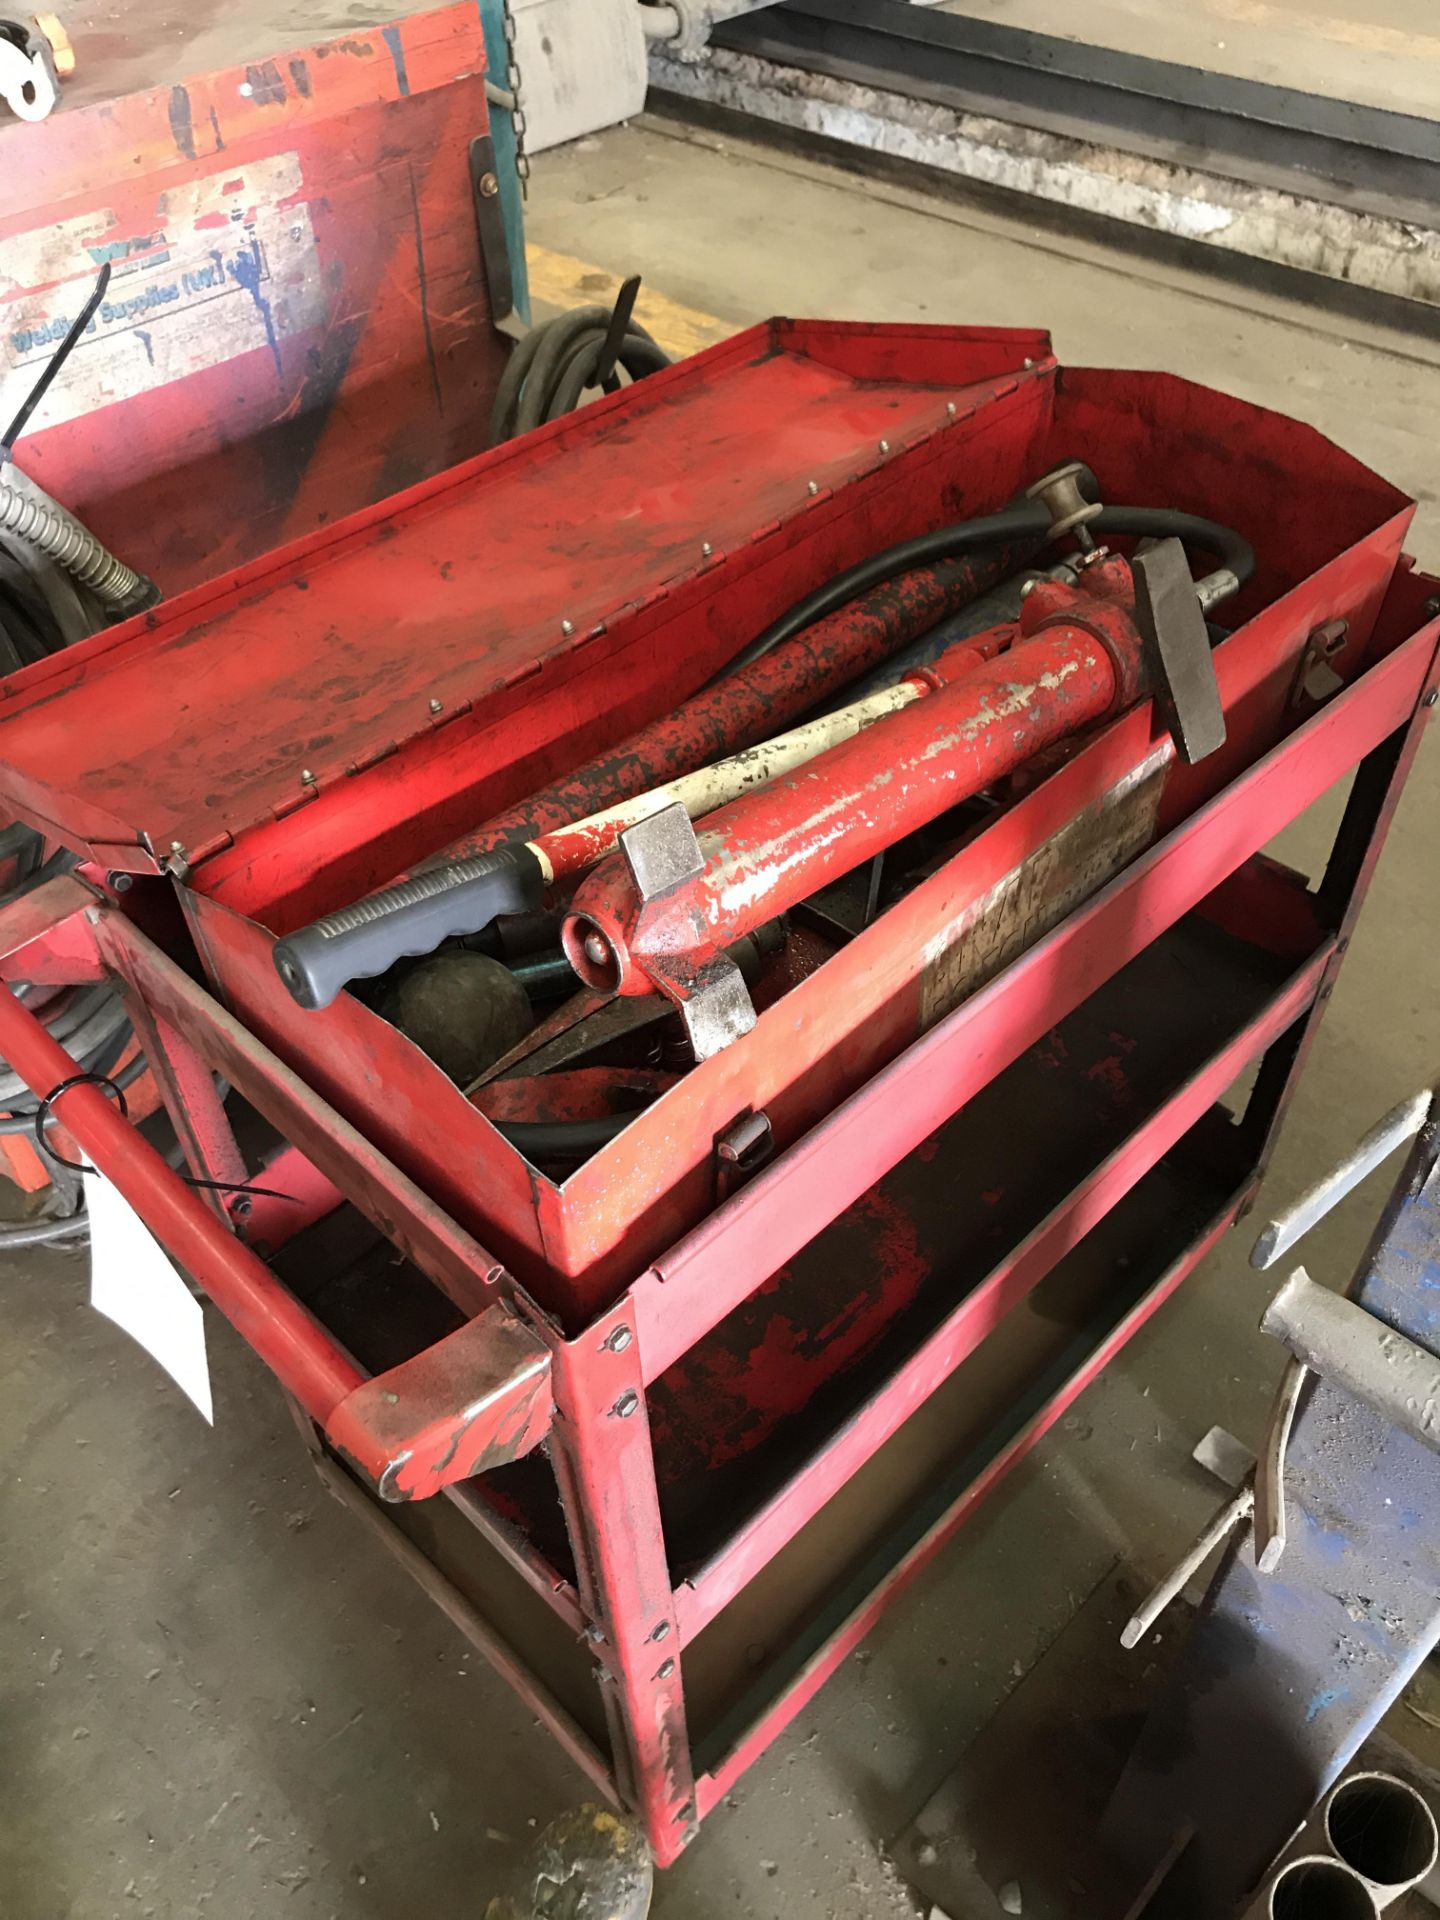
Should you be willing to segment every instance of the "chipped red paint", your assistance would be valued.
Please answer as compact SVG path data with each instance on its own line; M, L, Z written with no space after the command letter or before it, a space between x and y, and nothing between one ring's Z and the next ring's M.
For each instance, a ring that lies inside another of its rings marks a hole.
M710 689L698 693L624 741L441 850L431 862L470 857L511 840L532 840L771 736L1004 579L1018 562L1018 553L1008 550L909 572L863 596Z
M553 1411L550 1350L504 1306L498 1304L477 1315L455 1333L383 1375L361 1385L334 1409L324 1425L329 1442L378 1488L381 1498L392 1503L427 1498L450 1486L523 1457L548 1435Z
M577 878L617 848L625 831L675 803L683 803L692 820L707 817L744 794L770 785L797 766L816 759L855 732L878 723L903 706L924 699L997 655L1013 641L1013 630L1001 628L948 649L934 664L915 666L900 676L892 687L875 691L853 705L804 723L809 738L802 744L792 732L755 743L739 756L706 763L687 782L684 778L553 830L537 834L529 844L547 873L556 897L574 886Z

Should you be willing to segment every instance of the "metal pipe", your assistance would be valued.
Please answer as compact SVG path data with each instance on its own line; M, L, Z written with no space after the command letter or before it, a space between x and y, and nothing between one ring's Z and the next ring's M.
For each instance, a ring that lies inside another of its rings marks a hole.
M1290 1251L1311 1229L1401 1145L1414 1137L1425 1123L1437 1098L1428 1088L1397 1105L1368 1132L1345 1158L1306 1190L1285 1211L1270 1221L1258 1238L1251 1253L1251 1266L1266 1271Z
M643 32L647 40L658 42L672 41L679 37L681 30L680 17L672 6L665 4L651 4L641 0L640 13Z
M1440 1857L1440 1839L1432 1812L1421 1794L1399 1778L1379 1772L1362 1772L1341 1781L1327 1797L1320 1821L1331 1853L1365 1880L1382 1912L1430 1875Z
M286 1388L323 1425L338 1404L366 1379L255 1255L241 1243L194 1189L186 1185L95 1084L87 1082L72 1086L54 1101L67 1129L97 1168L130 1202L166 1250L197 1283ZM80 1071L77 1063L7 988L0 992L0 1052L42 1100Z
M275 947L275 965L293 998L303 1007L324 1007L349 980L381 974L402 957L433 952L443 939L477 934L496 916L538 907L543 868L525 849L546 834L654 788L772 732L775 726L807 710L996 582L1011 563L1004 550L921 568L886 583L676 709L571 774L566 775L387 887L288 936Z
M1247 1482L1213 1516L1184 1555L1153 1589L1127 1623L1121 1634L1121 1646L1128 1651L1139 1645L1216 1549L1254 1512L1254 1494L1252 1486Z
M662 6L642 4L642 25L648 39L669 42L671 50L681 59L694 61L702 56L714 26L724 21L742 16L773 4L776 0L673 0ZM660 23L652 24L643 17L652 13L663 13L673 19L673 27L666 21L662 29Z
M659 898L643 899L624 859L608 860L582 884L561 932L565 950L586 984L627 994L649 993L656 984L646 963L663 973L668 957L720 949L1011 772L1040 752L1110 712L1121 692L1120 674L1108 648L1089 630L1064 622L958 678L928 699L870 727L818 758L710 815L704 823L704 867Z
M1289 1861L1268 1882L1254 1903L1246 1910L1243 1920L1374 1920L1380 1909L1364 1879L1337 1860L1316 1854Z
M1301 1266L1282 1287L1262 1316L1261 1330L1281 1340L1299 1362L1350 1393L1397 1428L1440 1451L1440 1360L1350 1299L1315 1283Z

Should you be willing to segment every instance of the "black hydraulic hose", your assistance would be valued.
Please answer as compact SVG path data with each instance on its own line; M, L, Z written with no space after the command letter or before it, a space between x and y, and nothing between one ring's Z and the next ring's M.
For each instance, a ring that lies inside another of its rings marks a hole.
M78 993L54 1020L42 1016L42 1023L52 1038L75 1056L85 1070L90 1070L89 1057L96 1055L109 1044L122 1029L128 1030L129 1023L122 1004L115 998L108 987L101 986ZM15 1101L29 1099L31 1091L21 1076L7 1069L0 1076L0 1110L9 1107Z
M76 1039L99 1011L113 1003L107 988L92 986L64 994L58 1005L53 1000L45 1005L40 1016L45 1027L60 1044L73 1042L82 1048L91 1042L84 1038ZM23 1094L26 1085L22 1078L0 1063L0 1107L10 1095Z
M544 415L545 419L554 419L574 410L587 387L595 384L597 342L587 336L571 354L555 383L553 395ZM619 361L634 382L671 364L668 355L648 336L634 331L624 337Z
M533 1165L549 1160L578 1158L598 1151L619 1135L644 1109L591 1119L549 1122L492 1122L505 1139Z
M713 684L748 666L811 625L902 572L1002 545L1045 538L1052 522L1049 509L1038 501L1008 508L997 514L949 525L882 550L830 580L790 608L738 654L709 684ZM1207 610L1238 590L1254 574L1254 549L1238 533L1210 520L1169 509L1108 506L1089 524L1093 533L1148 538L1174 537L1221 560L1221 569L1196 585Z
M764 630L706 684L712 685L747 667L799 633L902 572L998 547L1043 539L1052 522L1048 509L1038 503L1010 508L993 515L942 527L871 555L812 591Z
M1184 546L1208 554L1220 563L1216 571L1196 582L1197 591L1207 611L1237 593L1254 575L1256 560L1254 548L1242 535L1222 523L1174 509L1107 505L1091 524L1093 532L1144 539L1178 538Z

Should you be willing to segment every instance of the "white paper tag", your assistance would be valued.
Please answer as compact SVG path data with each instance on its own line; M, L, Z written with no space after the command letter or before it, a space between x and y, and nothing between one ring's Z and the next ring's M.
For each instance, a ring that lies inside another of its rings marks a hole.
M213 1409L203 1310L155 1238L119 1190L102 1176L91 1171L85 1181L90 1230L92 1306L129 1334L172 1378L213 1426Z

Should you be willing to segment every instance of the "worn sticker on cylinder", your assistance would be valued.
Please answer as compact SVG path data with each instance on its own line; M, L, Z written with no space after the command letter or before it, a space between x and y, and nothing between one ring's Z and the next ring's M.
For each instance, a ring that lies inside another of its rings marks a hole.
M921 978L921 1027L928 1029L996 975L1098 891L1153 840L1166 771L1174 760L1174 749L1167 740L1119 782L1066 823L981 896L970 902L926 943Z

